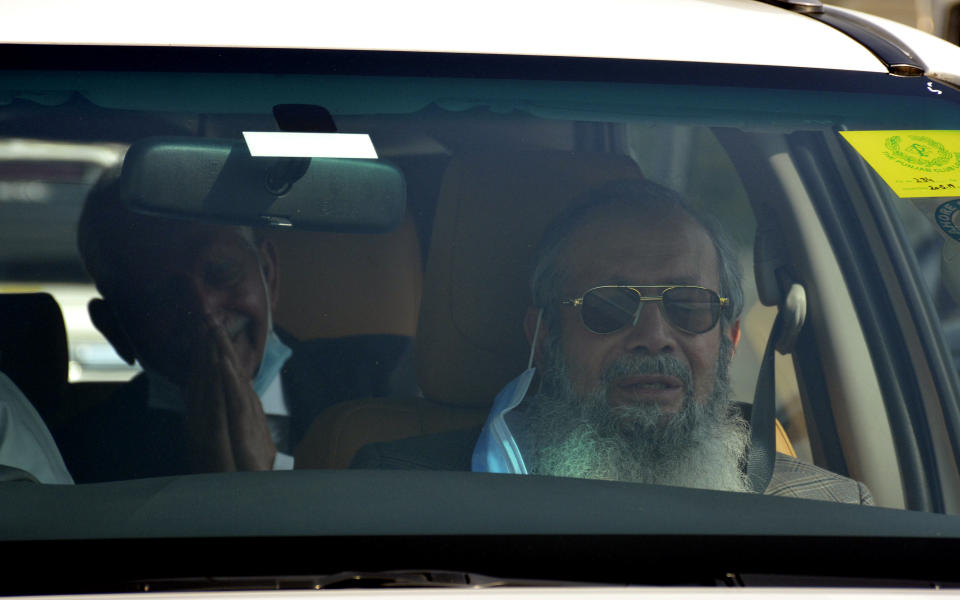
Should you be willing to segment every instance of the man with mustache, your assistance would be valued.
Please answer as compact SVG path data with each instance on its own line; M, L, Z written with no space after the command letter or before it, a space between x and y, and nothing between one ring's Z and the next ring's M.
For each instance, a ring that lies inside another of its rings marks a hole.
M85 265L103 298L89 303L91 320L129 364L138 361L145 371L60 437L65 458L77 482L124 479L198 472L286 469L294 468L293 450L317 414L333 403L356 397L398 393L389 386L391 373L409 340L400 336L364 336L303 342L273 327L273 311L278 299L279 264L271 241L259 239L250 228L142 215L127 210L120 195L119 172L106 174L88 196L78 226L78 246Z
M531 284L533 304L525 317L525 329L532 346L540 383L531 392L533 371L529 369L502 390L481 433L455 432L365 447L355 458L354 467L464 469L605 479L737 491L749 491L743 468L749 441L748 425L734 405L729 382L729 365L740 336L739 316L743 303L740 266L719 225L692 210L676 193L646 180L613 183L591 193L578 207L556 220L544 234ZM863 484L779 454L766 493L871 505L873 497Z

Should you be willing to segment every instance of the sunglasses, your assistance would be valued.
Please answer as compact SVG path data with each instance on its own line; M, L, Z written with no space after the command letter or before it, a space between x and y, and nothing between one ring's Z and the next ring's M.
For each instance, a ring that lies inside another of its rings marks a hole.
M595 334L609 334L637 323L641 310L646 302L658 302L662 314L671 325L685 333L700 334L709 331L717 324L722 312L730 300L705 287L689 285L676 285L672 286L656 285L631 286L623 285L604 285L589 289L579 298L562 300L561 304L580 308L581 320L586 328ZM663 289L659 296L645 296L640 289Z

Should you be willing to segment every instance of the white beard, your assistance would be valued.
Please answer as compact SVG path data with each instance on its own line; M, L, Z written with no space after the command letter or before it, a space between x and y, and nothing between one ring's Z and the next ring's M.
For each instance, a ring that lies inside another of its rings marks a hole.
M720 350L714 386L704 403L697 402L689 368L671 355L624 357L608 369L597 389L581 395L574 391L558 339L546 340L545 363L540 392L523 403L510 418L531 472L536 474L636 482L731 491L750 491L741 468L749 442L748 425L734 408L729 381L730 341L725 338ZM675 414L665 414L658 405L647 404L611 409L607 399L608 383L626 374L655 374L673 375L684 383L683 407Z

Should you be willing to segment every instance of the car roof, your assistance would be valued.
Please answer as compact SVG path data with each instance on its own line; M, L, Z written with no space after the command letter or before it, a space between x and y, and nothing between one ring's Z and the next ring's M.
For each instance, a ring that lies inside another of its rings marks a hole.
M946 80L955 85L960 84L960 47L941 38L886 18L845 9L836 9L840 12L850 14L873 23L891 33L902 41L921 57L926 66L926 74L932 77Z
M6 0L0 25L0 43L349 49L619 58L783 66L886 72L885 66L867 48L843 33L807 16L755 0L596 0L588 4L566 0L489 0L477 5L430 0L325 2L313 0L273 0L269 2L172 0L162 3L145 4L108 0L90 0L80 3L67 0Z

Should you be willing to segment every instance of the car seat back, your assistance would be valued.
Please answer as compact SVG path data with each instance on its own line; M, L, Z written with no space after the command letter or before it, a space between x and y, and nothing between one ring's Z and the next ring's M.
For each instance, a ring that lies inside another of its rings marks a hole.
M60 418L67 387L68 371L68 351L66 330L61 310L55 299L49 293L16 293L12 294L0 294L0 314L5 316L0 322L0 371L4 372L31 401L51 430Z
M302 340L363 335L387 334L413 337L416 333L422 283L422 264L419 240L412 220L408 217L396 230L381 234L367 234L269 230L262 235L276 247L279 269L279 299L274 314L276 324Z

